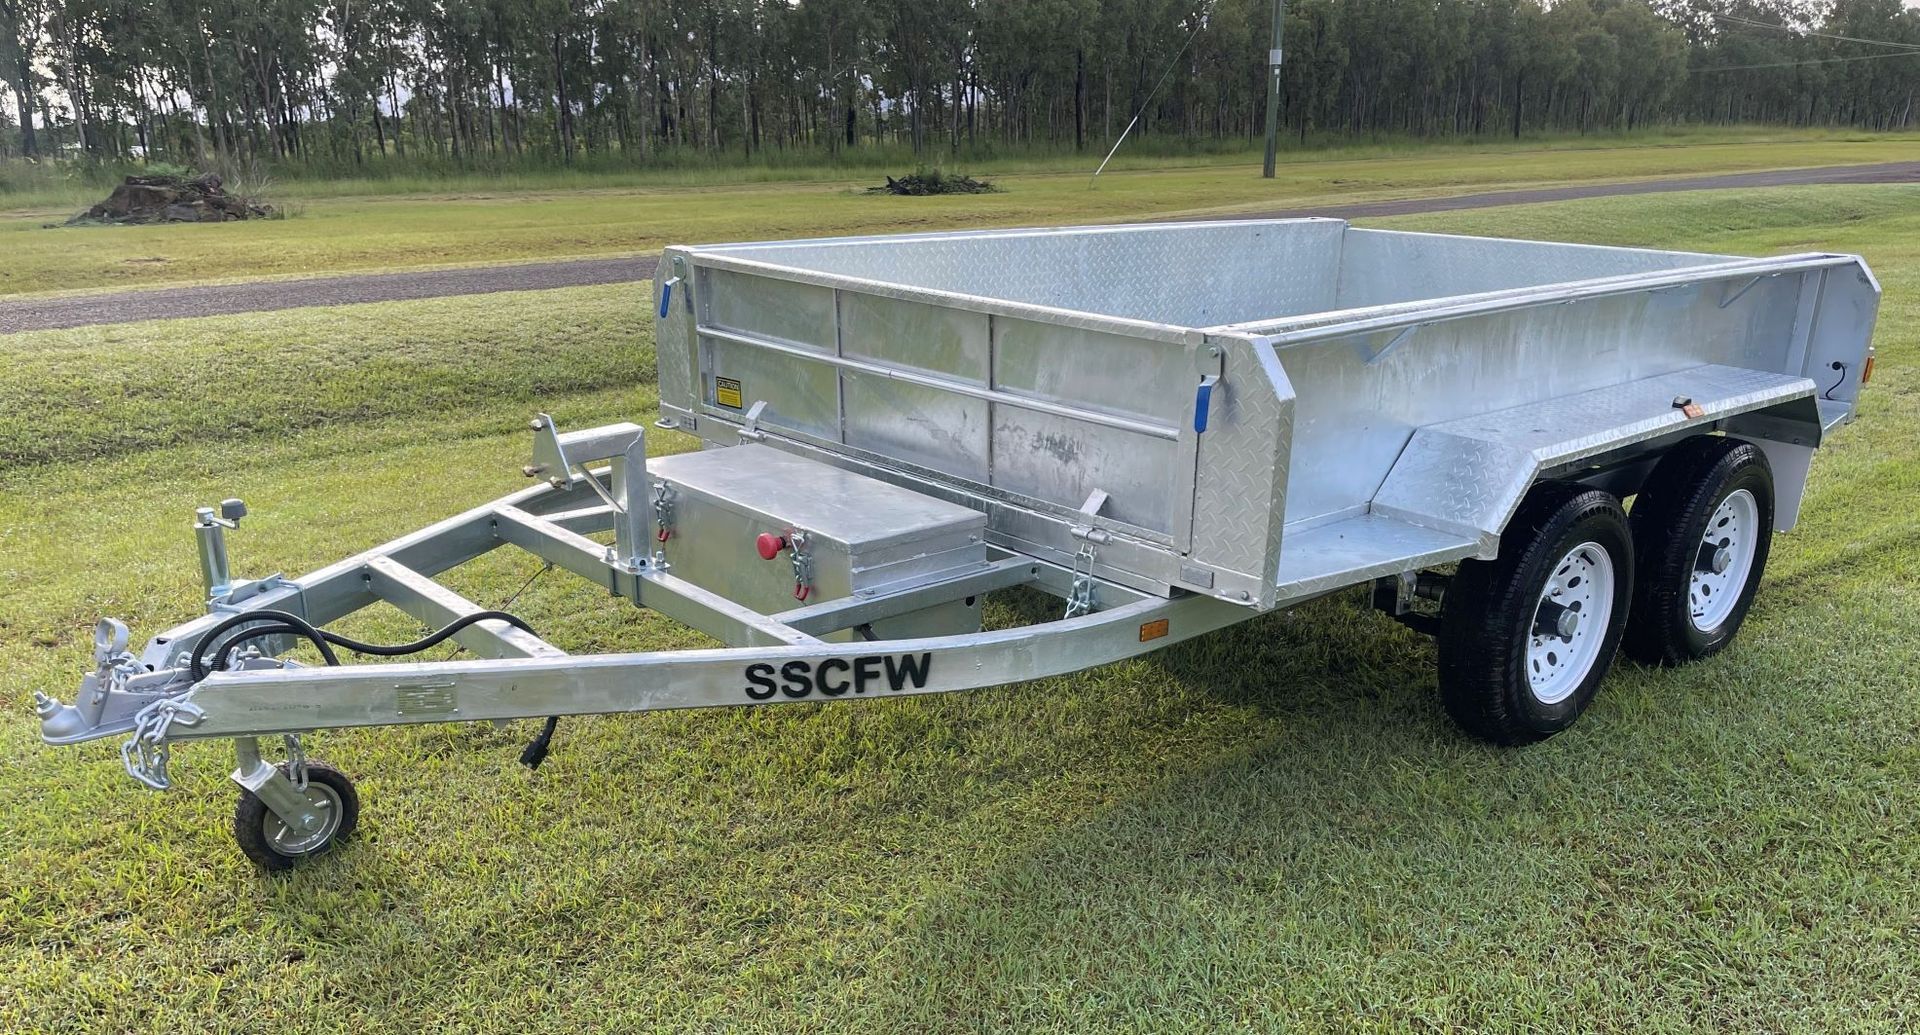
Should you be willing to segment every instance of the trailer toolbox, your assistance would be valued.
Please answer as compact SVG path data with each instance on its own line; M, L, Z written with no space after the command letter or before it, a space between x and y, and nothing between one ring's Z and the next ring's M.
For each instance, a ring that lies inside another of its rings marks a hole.
M852 597L871 597L976 571L986 566L985 514L832 466L757 444L728 449L699 451L658 458L649 464L657 499L668 513L657 534L667 572L766 614ZM864 624L863 634L892 638L956 634L980 629L978 599L965 598ZM848 639L855 631L841 630L833 638Z

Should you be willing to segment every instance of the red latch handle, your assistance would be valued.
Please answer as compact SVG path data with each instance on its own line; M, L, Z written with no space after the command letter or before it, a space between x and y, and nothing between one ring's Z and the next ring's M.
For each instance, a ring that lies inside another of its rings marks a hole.
M790 545L787 537L768 533L762 533L756 537L755 543L757 551L762 559L771 560L775 558Z

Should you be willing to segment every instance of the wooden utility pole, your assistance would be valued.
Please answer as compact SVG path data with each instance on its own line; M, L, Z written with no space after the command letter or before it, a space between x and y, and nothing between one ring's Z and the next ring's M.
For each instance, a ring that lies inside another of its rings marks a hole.
M1285 0L1273 0L1271 39L1269 55L1269 85L1266 110L1266 136L1263 178L1274 178L1276 169L1278 115L1281 91L1282 41Z

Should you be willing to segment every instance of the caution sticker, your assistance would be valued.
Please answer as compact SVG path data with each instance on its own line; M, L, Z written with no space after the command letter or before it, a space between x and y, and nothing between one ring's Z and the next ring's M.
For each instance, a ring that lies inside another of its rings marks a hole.
M743 406L742 393L742 385L739 380L725 377L715 377L715 401L719 405L740 410Z

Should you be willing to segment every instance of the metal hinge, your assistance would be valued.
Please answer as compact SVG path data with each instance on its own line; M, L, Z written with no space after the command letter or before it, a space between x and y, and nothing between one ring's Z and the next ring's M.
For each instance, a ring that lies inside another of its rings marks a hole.
M765 440L765 433L758 427L767 407L765 400L756 400L744 414L740 428L737 433L737 437L741 442L756 443Z

